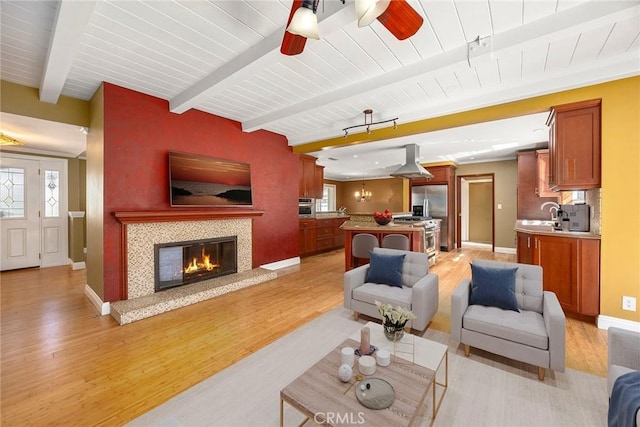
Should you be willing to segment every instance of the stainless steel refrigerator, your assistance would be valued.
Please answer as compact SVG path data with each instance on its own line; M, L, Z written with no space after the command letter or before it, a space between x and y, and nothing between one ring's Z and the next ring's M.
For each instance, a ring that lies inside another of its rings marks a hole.
M425 185L423 186L416 186L412 187L411 202L411 206L423 206L423 216L442 220L441 225L440 241L439 243L441 248L447 249L448 221L447 216L448 212L447 193L448 190L447 185Z

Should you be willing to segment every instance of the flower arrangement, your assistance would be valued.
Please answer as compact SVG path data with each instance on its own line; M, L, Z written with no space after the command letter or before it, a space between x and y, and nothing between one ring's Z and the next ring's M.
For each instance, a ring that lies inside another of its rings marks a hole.
M397 329L403 329L407 321L415 319L417 317L410 311L403 307L399 306L394 307L390 304L386 303L380 303L379 301L375 301L378 310L383 319L383 324L386 326L390 326Z

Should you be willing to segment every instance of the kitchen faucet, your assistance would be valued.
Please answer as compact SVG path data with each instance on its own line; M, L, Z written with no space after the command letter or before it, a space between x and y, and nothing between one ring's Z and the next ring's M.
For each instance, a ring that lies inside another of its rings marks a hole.
M542 204L540 209L542 210L548 205L553 205L549 209L549 210L551 214L551 219L552 221L556 221L558 220L557 213L560 207L558 203L552 202L546 202ZM555 216L553 210L553 209L555 209Z

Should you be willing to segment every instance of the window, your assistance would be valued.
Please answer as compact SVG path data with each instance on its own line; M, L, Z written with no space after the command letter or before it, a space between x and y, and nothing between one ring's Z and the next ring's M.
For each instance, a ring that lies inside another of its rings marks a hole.
M24 210L25 206L25 185L24 181L25 177L25 173L24 169L18 168L8 168L4 167L0 169L0 217L15 218L24 218L25 214Z
M336 186L333 184L323 184L323 199L316 199L316 211L321 212L336 211Z
M45 197L45 217L58 217L59 215L60 198L59 189L59 171L53 170L45 170L44 193Z

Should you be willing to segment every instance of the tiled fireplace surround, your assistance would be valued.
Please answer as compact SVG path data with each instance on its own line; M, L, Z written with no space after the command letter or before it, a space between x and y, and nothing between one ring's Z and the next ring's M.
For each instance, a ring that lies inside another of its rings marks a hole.
M218 296L222 294L270 280L278 276L275 272L260 268L252 269L252 216L261 215L259 211L237 211L218 213L189 212L189 213L171 211L166 213L140 212L123 212L114 214L122 224L122 234L124 258L126 299L111 304L111 314L120 325L129 323ZM237 273L157 292L154 288L154 244L224 237L237 235Z

